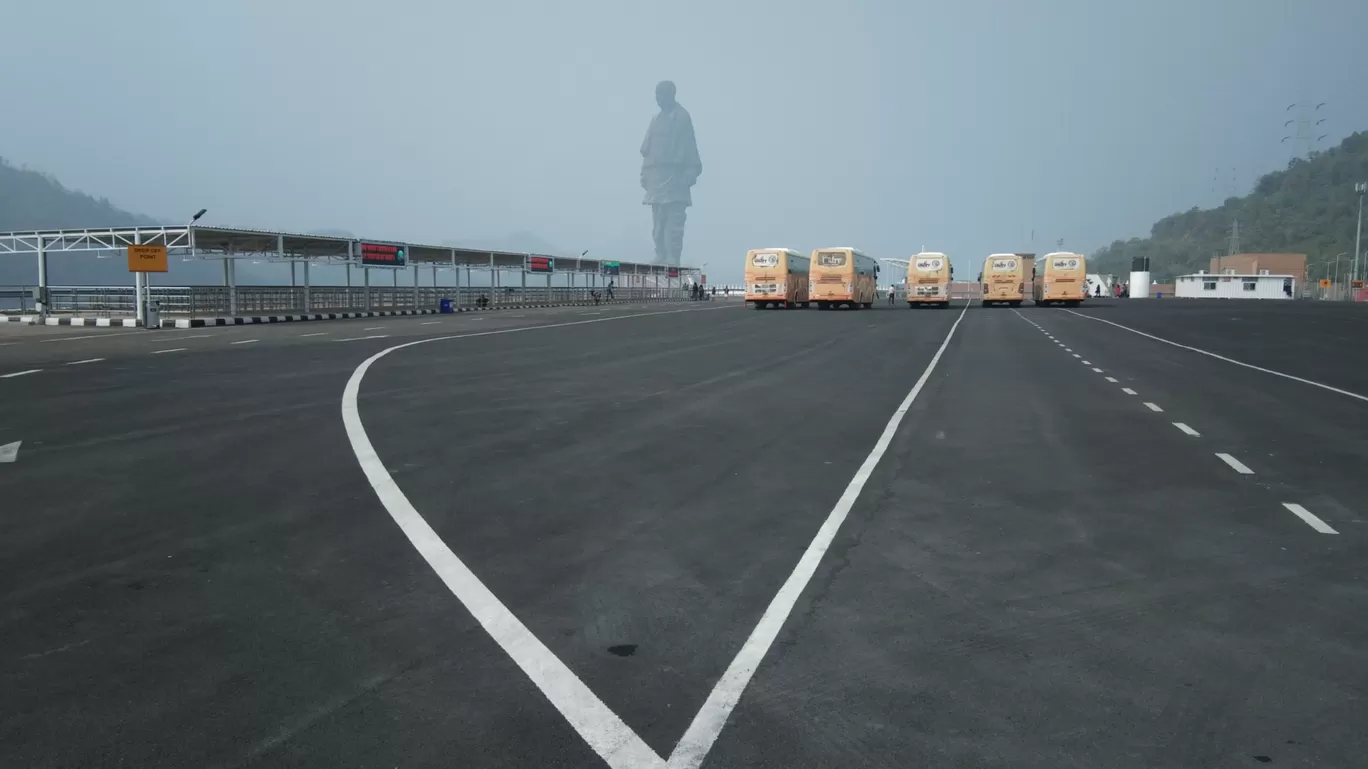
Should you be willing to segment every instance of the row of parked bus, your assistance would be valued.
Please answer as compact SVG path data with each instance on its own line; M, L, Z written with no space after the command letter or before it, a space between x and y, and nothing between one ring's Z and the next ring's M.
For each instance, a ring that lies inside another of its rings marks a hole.
M983 306L1001 304L1016 307L1028 296L1039 306L1055 304L1074 305L1082 303L1088 296L1086 257L1080 253L1056 252L1045 255L1038 266L1034 254L993 254L986 258L980 278Z
M758 309L773 307L807 307L814 302L820 310L843 307L855 309L872 307L877 299L877 286L880 266L877 260L852 248L828 248L814 250L809 256L786 248L754 249L747 253L745 267L745 300ZM907 299L909 307L925 303L941 306L949 306L950 260L943 253L923 253L909 262Z
M770 307L806 307L815 302L820 310L838 307L871 309L877 299L877 284L880 267L878 261L852 248L816 249L809 256L788 248L753 249L747 253L745 267L745 300L758 309ZM1086 259L1082 254L1059 252L1044 255L1038 269L1035 254L1001 253L987 256L980 278L983 304L1018 306L1029 296L1037 305L1078 304L1087 298ZM923 305L945 308L950 306L953 269L949 257L939 252L921 252L908 260L905 297L909 309Z

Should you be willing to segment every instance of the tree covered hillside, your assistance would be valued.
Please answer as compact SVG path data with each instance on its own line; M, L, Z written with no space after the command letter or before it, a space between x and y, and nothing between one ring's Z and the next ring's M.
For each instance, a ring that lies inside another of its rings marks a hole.
M1093 270L1103 273L1128 274L1133 256L1150 256L1154 279L1168 281L1175 275L1207 269L1212 255L1227 253L1232 222L1239 220L1240 253L1306 252L1310 263L1332 258L1340 252L1353 252L1358 205L1353 183L1368 180L1368 132L1358 132L1346 138L1338 147L1291 161L1287 169L1262 176L1248 196L1229 198L1218 208L1204 210L1197 208L1167 217L1154 224L1149 237L1115 242L1091 255Z
M159 223L149 218L121 210L105 199L96 199L88 195L67 189L52 177L36 171L16 168L0 157L0 232L23 230L154 225Z

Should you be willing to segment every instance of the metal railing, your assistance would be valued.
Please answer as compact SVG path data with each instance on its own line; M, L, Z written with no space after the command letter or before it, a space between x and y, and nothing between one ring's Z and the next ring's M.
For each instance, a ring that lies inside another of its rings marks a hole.
M151 299L159 302L162 314L187 317L244 316L268 314L289 314L437 309L444 298L463 308L476 308L481 297L487 298L487 307L593 303L592 290L606 300L606 290L600 288L533 287L435 287L279 286L239 286L234 288L210 286L152 286ZM135 315L135 296L133 287L81 286L50 286L48 312L98 317L131 317ZM614 290L615 301L661 301L685 299L688 293L682 289L618 287ZM0 312L36 313L30 286L0 286Z

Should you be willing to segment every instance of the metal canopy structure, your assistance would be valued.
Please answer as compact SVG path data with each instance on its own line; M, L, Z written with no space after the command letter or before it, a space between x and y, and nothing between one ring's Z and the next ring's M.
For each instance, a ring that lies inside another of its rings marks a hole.
M248 229L190 225L177 227L145 227L53 230L0 233L0 255L38 255L47 253L96 252L122 250L132 245L164 245L172 255L209 260L218 259L264 258L291 261L360 264L359 244L372 242L405 247L408 255L407 265L428 264L501 270L522 270L530 256L554 258L556 272L601 273L606 260L532 253L520 253L463 247L400 242L384 239L349 238ZM665 277L671 268L665 265L619 261L623 274ZM699 268L677 267L679 276L696 272Z
M553 274L565 275L573 287L576 275L595 276L604 274L605 266L617 266L614 275L627 277L641 286L652 280L657 285L700 272L699 268L549 255L402 242L385 239L367 239L195 225L51 230L0 233L0 257L30 255L37 259L39 296L46 296L48 285L47 254L122 251L137 245L166 246L168 254L191 260L217 260L223 263L223 285L228 288L230 312L236 314L236 261L242 259L263 259L292 264L303 263L303 305L306 313L311 306L309 266L335 265L348 267L348 286L352 267L361 267L369 303L370 271L374 269L395 273L394 285L398 285L397 271L413 268L413 289L417 294L419 266L442 267L454 268L459 301L460 269L489 271L494 287L501 271L520 272L524 288L534 256L553 260L551 272L539 268L549 290ZM403 264L365 264L362 259L363 244L399 247L405 251ZM142 273L134 273L138 319L143 318L143 294L148 284ZM38 300L39 314L46 313L46 301Z

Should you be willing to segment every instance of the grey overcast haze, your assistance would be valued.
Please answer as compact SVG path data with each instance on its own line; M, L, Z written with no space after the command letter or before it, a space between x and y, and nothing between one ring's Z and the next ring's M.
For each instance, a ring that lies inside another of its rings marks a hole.
M475 2L168 1L88 2L3 0L5 37L0 53L0 154L134 212L175 221L207 206L209 224L306 231L328 228L413 242L484 241L526 231L565 252L650 261L650 211L641 202L639 146L653 113L655 82L672 79L695 124L704 171L693 193L684 250L684 264L707 264L711 282L740 281L741 254L753 247L853 245L879 257L904 257L922 248L948 252L963 271L994 250L1090 250L1139 234L1164 215L1246 192L1259 175L1286 165L1288 104L1325 102L1322 149L1368 125L1368 3L1361 0L1244 0L865 2Z

